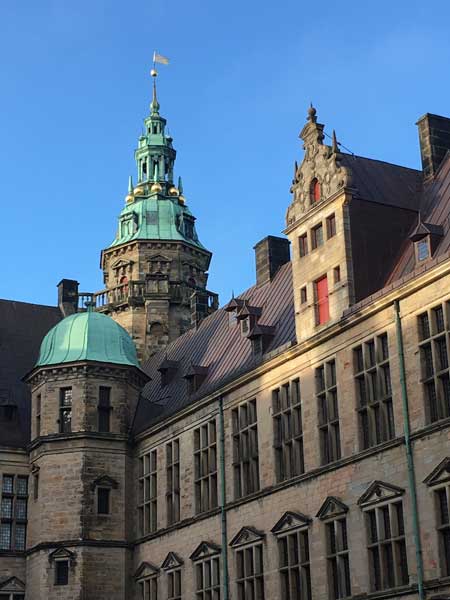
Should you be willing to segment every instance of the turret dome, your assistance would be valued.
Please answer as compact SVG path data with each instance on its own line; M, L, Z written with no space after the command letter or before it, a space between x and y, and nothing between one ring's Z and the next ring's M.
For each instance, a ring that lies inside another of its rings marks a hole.
M85 360L134 366L139 368L139 364L134 343L126 330L112 319L106 315L93 311L89 308L87 312L76 313L65 318L48 332L41 344L39 357L36 366L46 366Z

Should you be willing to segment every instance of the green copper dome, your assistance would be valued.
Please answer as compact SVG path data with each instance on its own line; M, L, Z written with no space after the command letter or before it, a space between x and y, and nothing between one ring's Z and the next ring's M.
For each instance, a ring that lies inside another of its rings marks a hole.
M41 344L39 357L36 366L44 366L86 360L134 366L139 367L135 346L127 331L112 319L103 314L89 310L85 312L77 313L65 318L48 332Z

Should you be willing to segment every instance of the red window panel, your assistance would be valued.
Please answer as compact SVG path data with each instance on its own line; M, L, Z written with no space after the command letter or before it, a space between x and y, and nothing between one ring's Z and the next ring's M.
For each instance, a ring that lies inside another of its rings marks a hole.
M311 197L311 201L314 202L318 202L321 198L321 187L319 181L315 178L314 178L311 183L310 191Z
M324 323L329 320L329 307L328 286L327 277L326 275L321 278L315 282L316 315L316 323L319 325Z

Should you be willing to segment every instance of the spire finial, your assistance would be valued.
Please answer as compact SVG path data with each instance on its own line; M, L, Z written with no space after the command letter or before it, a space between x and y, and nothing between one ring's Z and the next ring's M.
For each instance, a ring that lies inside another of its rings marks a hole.
M310 107L308 109L308 120L312 123L316 123L317 121L317 117L316 115L317 111L313 105L311 101L310 103Z
M332 137L332 152L334 153L338 153L339 151L339 149L336 134L334 129L333 128Z
M152 116L153 115L158 115L160 106L157 97L156 83L157 71L154 69L152 69L151 74L153 78L153 84L152 101L150 107Z
M179 176L178 179L178 189L181 196L183 193L183 185L181 176Z

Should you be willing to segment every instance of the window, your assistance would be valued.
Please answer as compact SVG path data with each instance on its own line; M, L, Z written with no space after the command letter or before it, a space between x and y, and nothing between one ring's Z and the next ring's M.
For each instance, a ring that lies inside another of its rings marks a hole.
M97 490L97 513L101 515L106 515L110 514L110 488L103 488L99 487Z
M69 560L56 560L55 563L55 585L61 586L64 585L68 585L69 581Z
M39 496L39 471L37 470L34 474L33 476L34 480L34 499L35 501L38 500Z
M334 236L336 235L336 222L335 215L333 214L328 217L327 217L326 221L327 239L329 239Z
M179 440L174 440L166 445L166 465L167 487L166 497L167 515L167 524L170 525L180 520L180 465Z
M35 416L36 422L36 437L39 437L41 434L41 394L36 395L36 418Z
M0 600L24 600L26 596L22 593L4 592L6 593L0 593Z
M340 266L338 266L333 269L333 273L334 283L335 284L339 283L341 279Z
M66 388L61 388L60 391L59 429L60 433L70 433L72 430L72 390L71 386Z
M259 489L259 475L258 442L256 400L254 399L232 410L233 438L233 460L234 486L235 498L239 498L255 492Z
M263 549L262 544L258 544L236 550L237 600L264 600L263 555Z
M194 430L194 460L195 492L195 503L196 513L204 512L217 507L217 453L216 422L213 420Z
M110 432L110 423L111 403L110 399L111 393L111 388L102 386L99 387L98 412L98 432Z
M339 423L338 404L336 374L336 365L334 359L316 369L316 392L318 404L320 447L322 464L326 464L338 460L341 456Z
M272 402L274 433L274 441L277 482L291 478L304 472L303 436L302 423L302 412L300 392L300 382L298 378L272 391Z
M426 238L416 242L416 247L417 259L419 262L425 260L429 257L430 253L429 246L429 240L427 236Z
M27 516L28 484L28 478L24 476L5 475L2 480L2 489L0 513L0 550L21 551L25 551L26 538Z
M311 181L310 190L310 196L311 202L312 204L319 201L321 198L321 189L319 181L315 178Z
M350 571L346 517L341 517L325 523L326 532L328 577L330 596L333 600L337 600L351 596L351 584Z
M182 598L181 568L179 568L168 572L167 577L168 597L167 595L168 600L181 600Z
M305 286L300 289L300 298L301 304L305 304L307 301L307 287Z
M436 306L432 310L422 313L418 318L419 340L419 346L421 361L422 379L425 395L426 412L428 421L433 422L450 416L450 390L449 367L449 335L450 331L446 312L448 307L448 303Z
M278 541L279 563L279 568L281 583L281 597L284 600L312 600L311 587L310 564L309 544L308 529L294 531L279 537Z
M220 568L219 557L210 557L196 563L195 566L195 574L196 592L195 596L196 600L220 600Z
M313 250L323 245L323 229L322 222L315 227L311 229L311 246Z
M308 253L308 249L307 234L305 233L299 237L299 253L300 257L305 257Z
M140 593L139 600L157 600L158 596L158 582L157 575L153 575L140 581L139 582L139 587Z
M439 554L441 558L441 564L442 576L450 576L450 515L449 511L450 501L450 484L449 484L435 491L436 504L437 510L437 527L439 539Z
M390 374L388 339L387 333L367 341L353 350L356 393L360 424L361 438L361 445L365 449L394 438L395 433Z
M327 277L326 275L314 282L315 310L315 315L316 325L320 325L325 323L330 319L329 307L328 284Z
M366 511L366 524L367 528L369 561L371 585L372 591L376 591L393 588L408 584L408 571L404 529L402 501L397 501L378 506Z
M145 535L151 532L156 531L157 527L157 450L155 449L140 458L139 500L139 504L138 508L140 528L141 535Z

